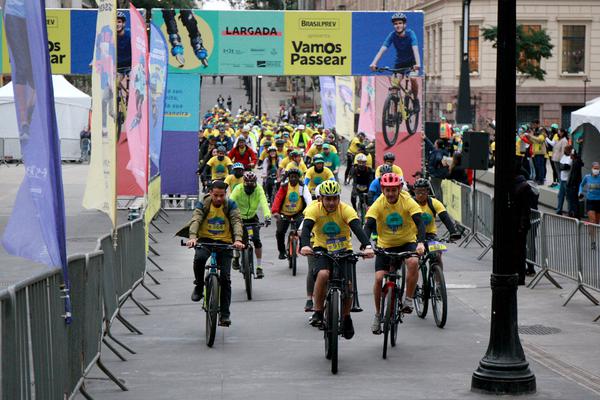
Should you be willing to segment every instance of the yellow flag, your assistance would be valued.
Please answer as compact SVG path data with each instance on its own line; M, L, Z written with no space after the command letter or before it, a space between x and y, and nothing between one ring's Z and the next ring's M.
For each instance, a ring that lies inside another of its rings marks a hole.
M113 228L116 227L116 99L116 7L115 0L97 0L98 12L92 71L92 116L91 120L92 152L86 190L84 195L83 206L89 209L97 209L108 214L113 224Z

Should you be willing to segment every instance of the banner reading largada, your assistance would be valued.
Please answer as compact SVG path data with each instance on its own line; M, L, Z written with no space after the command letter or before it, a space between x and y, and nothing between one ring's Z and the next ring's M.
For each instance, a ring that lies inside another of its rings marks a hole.
M92 82L92 148L93 148L85 193L82 206L89 209L98 209L108 214L115 229L116 225L116 145L116 93L115 89L116 73L116 13L115 0L98 0L98 13L94 51Z
M351 75L352 31L352 12L285 12L284 47L284 75Z

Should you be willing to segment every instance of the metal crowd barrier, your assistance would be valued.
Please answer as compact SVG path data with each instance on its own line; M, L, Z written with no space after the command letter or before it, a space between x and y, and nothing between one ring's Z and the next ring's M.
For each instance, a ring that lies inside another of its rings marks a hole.
M461 199L461 223L466 226L470 227L472 230L471 223L473 216L474 211L471 196L472 198L472 187L456 182L454 183L460 187Z
M7 399L60 399L71 398L79 391L87 398L91 398L85 389L85 377L95 365L123 390L127 390L126 386L105 367L101 360L101 348L102 342L122 359L126 360L106 338L110 338L130 353L136 353L110 334L110 326L114 318L118 318L131 332L142 333L120 314L120 306L130 297L143 311L148 309L132 297L133 290L143 282L146 270L145 235L143 218L118 226L118 247L114 248L111 234L98 239L98 250L85 255L80 254L69 257L68 261L73 317L71 324L67 325L64 320L64 302L62 298L62 274L60 268L49 269L39 274L0 291L0 352L2 356L0 396Z

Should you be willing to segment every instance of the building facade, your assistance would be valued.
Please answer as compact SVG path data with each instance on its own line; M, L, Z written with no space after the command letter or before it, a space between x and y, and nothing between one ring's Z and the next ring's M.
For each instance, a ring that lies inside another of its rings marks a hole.
M570 113L583 105L585 101L600 96L600 0L518 0L517 5L517 23L523 26L525 30L545 29L553 44L552 57L541 62L541 66L547 73L543 82L522 74L518 74L517 85L517 119L519 123L538 119L545 125L556 123L569 127ZM426 105L425 116L427 120L438 120L441 115L453 121L456 108L460 70L461 48L462 0L314 0L315 10L423 10L425 14L424 55L423 65L426 75ZM474 125L479 128L485 128L488 122L494 119L495 104L496 51L491 42L483 40L482 29L497 25L497 0L472 0L470 9L469 44L469 62L471 74L471 95Z

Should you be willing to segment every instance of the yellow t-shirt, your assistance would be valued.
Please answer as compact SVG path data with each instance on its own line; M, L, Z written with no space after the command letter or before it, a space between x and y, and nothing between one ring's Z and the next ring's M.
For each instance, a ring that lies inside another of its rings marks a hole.
M212 135L219 135L219 131L216 129L212 129L206 128L203 133L203 137L207 139Z
M348 204L340 202L336 211L332 213L328 213L323 206L321 202L313 202L304 210L304 219L314 221L315 224L312 230L314 237L314 247L321 247L325 248L330 252L352 250L350 222L358 218L356 211Z
M298 183L295 187L288 183L287 186L287 192L281 210L281 214L288 216L292 216L300 212L302 208L302 197L300 194L300 189L301 187Z
M230 187L228 187L230 194L236 186L242 183L243 183L243 175L239 178L238 178L233 174L231 174L226 177L224 182Z
M421 209L415 200L405 191L400 191L399 198L395 204L390 204L383 195L378 198L369 209L367 213L367 218L374 218L377 223L378 245L383 248L388 248L400 246L409 243L415 243L417 230L412 218L413 215L421 213Z
M349 152L353 154L354 154L358 153L359 149L358 148L358 144L362 143L358 137L354 137L356 138L353 138L349 146L348 151Z
M317 185L327 180L334 178L334 176L330 169L324 166L322 173L317 173L314 166L306 171L305 175L305 179L309 179L307 186L311 193L313 193Z
M223 206L219 207L220 208L214 207L211 203L210 209L205 218L200 226L198 234L199 239L205 238L220 241L227 243L232 243L232 235L229 221L226 217L223 210Z
M392 164L392 172L400 177L403 177L403 173L402 169L398 166L394 164L393 166ZM376 178L377 178L381 176L380 169L382 165L381 165L377 167L375 174Z
M434 212L435 211L435 215L439 215L442 212L446 211L444 205L438 200L434 198L431 198L432 205L435 210L431 210L427 202L422 205L418 203L421 209L421 217L426 227L426 233L431 234L437 234L437 229L435 221Z
M268 152L265 148L261 153L259 157L260 162L261 161L264 161L268 156Z
M373 163L371 154L368 154L367 157L367 164L366 164L369 168L373 168ZM356 157L355 156L353 164L356 165L357 163Z
M221 179L225 179L229 172L228 167L234 164L229 157L225 156L223 160L221 161L218 160L218 156L213 156L206 164L211 167L211 179L214 180Z
M288 162L285 167L285 169L286 171L292 168L298 168L304 175L307 171L307 167L304 161L300 161L300 164L298 164L294 161L288 161ZM280 166L282 169L281 165L280 163Z
M321 145L321 149L318 149L316 145L314 145L308 150L306 155L311 158L312 158L317 154L322 154L323 152L323 148ZM330 151L332 153L336 153L337 155L337 150L334 145L329 145Z

